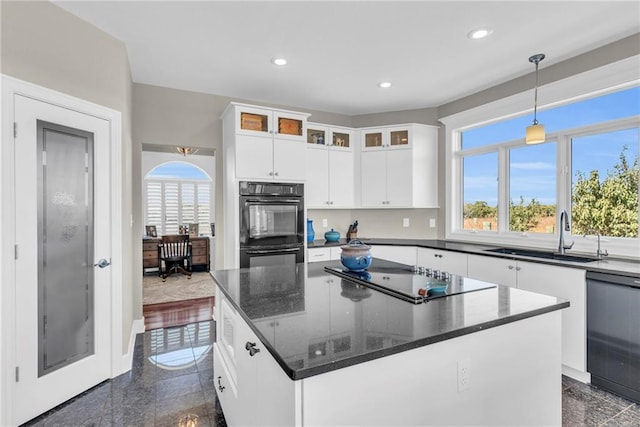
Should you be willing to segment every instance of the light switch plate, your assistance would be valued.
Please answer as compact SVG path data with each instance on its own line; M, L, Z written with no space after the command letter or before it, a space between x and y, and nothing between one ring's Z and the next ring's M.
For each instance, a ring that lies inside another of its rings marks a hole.
M409 219L410 218L403 218L403 227L409 227L410 222Z
M328 227L328 223L327 219L322 219L322 226L323 228L327 228Z
M430 218L429 221L429 227L431 228L435 228L436 226L436 219L434 218Z

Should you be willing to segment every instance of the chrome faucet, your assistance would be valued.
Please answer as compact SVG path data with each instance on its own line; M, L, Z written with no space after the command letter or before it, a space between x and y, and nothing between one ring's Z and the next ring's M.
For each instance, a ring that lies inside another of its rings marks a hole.
M558 253L565 254L567 249L571 249L575 242L573 241L569 244L565 244L564 235L564 231L570 231L571 229L568 217L566 210L563 210L560 215L559 224L559 236Z
M608 256L608 252L606 249L602 250L601 249L601 244L600 246L601 240L601 235L600 231L596 230L591 230L591 229L586 232L588 233L595 233L597 238L597 246L596 255L598 260L602 260L604 256ZM588 235L586 234L583 236L585 237Z

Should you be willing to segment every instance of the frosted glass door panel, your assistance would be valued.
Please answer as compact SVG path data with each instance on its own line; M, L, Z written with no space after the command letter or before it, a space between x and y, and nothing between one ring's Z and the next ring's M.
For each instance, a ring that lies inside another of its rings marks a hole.
M38 377L42 376L94 354L94 338L93 227L93 134L44 122L38 120L38 218Z

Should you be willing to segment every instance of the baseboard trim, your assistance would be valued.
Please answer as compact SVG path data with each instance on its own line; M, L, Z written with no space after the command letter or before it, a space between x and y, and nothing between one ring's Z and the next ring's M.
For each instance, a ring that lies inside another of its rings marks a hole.
M569 377L586 384L589 384L591 381L591 374L587 372L581 371L566 365L562 365L562 374Z
M118 372L115 372L112 378L113 378L126 372L130 371L132 367L136 336L137 334L145 332L145 328L144 317L133 321L128 347L127 353L123 354L121 360Z

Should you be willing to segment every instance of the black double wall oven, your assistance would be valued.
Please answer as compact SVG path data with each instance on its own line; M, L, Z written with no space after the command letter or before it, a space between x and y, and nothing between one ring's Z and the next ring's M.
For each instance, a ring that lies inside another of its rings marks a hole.
M239 185L240 221L240 268L275 265L293 265L304 261L304 185L300 183L281 183L240 181Z

